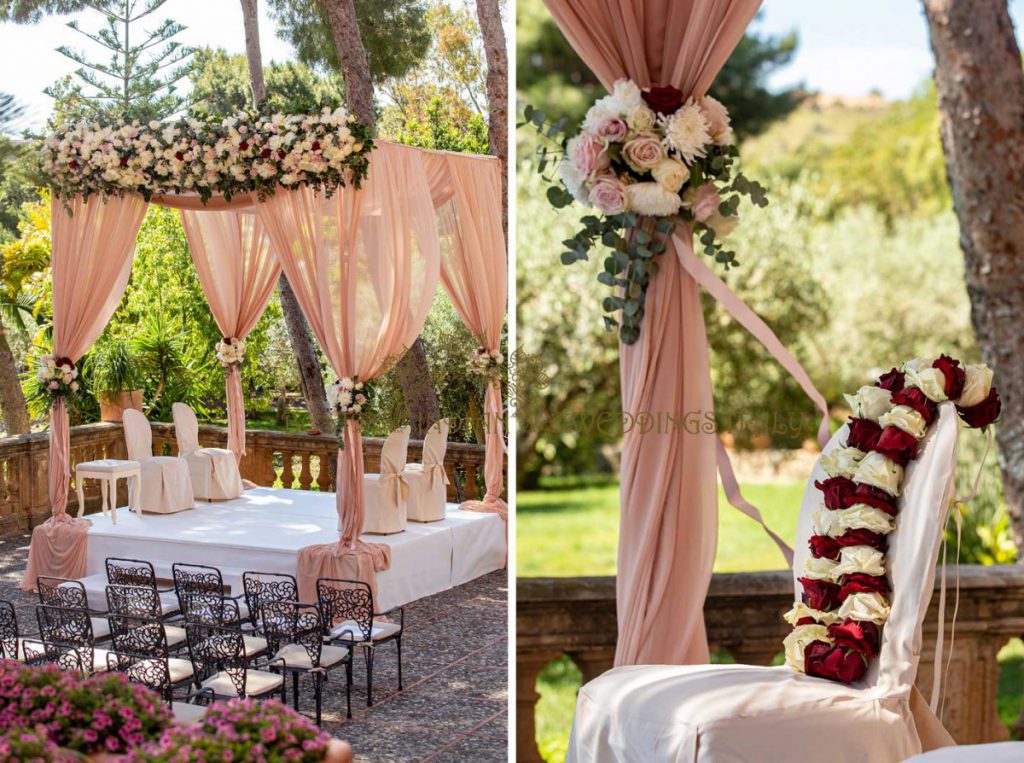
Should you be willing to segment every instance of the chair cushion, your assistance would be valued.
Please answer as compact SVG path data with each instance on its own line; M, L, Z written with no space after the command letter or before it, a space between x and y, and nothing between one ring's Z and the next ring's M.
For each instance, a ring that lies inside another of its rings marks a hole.
M190 660L175 658L170 658L167 660L168 670L171 683L175 684L192 678L194 673L192 664ZM156 667L159 663L159 658L151 658L153 659L142 660L133 664L133 668L145 669L151 666Z
M335 626L330 632L330 638L357 641L363 641L363 631L354 620L346 620ZM401 629L399 624L380 621L375 621L372 626L371 641L379 641L390 637L398 633ZM344 631L350 631L354 636L347 634L342 635Z
M247 696L258 697L280 689L283 682L283 675L265 671L253 670L247 670L245 687ZM237 697L237 689L226 672L219 672L202 683L201 688L211 690L218 696Z
M187 726L193 725L202 720L205 715L208 708L205 706L182 702L174 702L171 707L173 715L173 722L178 725Z
M21 662L25 662L31 659L40 658L45 656L44 646L41 642L31 639L18 638L17 645L17 660Z
M168 616L179 612L180 609L177 597L175 592L164 592L159 594L159 599L161 607L161 612L163 616Z
M108 620L106 618L98 617L91 617L90 620L94 638L100 640L110 636L111 632Z
M261 637L245 635L243 638L245 657L250 658L267 650L268 646L265 638Z
M271 659L271 665L275 666L282 661L285 667L295 669L308 670L313 667L307 650L299 644L288 644L280 649ZM348 656L349 650L343 647L325 645L321 648L320 667L329 668L339 663Z
M174 648L186 640L186 632L184 628L172 625L164 625L164 631L168 648Z

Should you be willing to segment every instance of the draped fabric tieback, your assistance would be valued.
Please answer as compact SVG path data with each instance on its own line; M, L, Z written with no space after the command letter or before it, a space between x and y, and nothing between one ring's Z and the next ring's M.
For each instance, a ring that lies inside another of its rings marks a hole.
M384 489L391 492L396 505L400 505L408 499L409 488L408 483L403 473L398 471L385 471L382 469L380 476L380 480L384 485Z
M443 464L441 463L423 465L423 470L426 475L427 482L430 489L434 489L437 479L442 479L445 486L451 484Z

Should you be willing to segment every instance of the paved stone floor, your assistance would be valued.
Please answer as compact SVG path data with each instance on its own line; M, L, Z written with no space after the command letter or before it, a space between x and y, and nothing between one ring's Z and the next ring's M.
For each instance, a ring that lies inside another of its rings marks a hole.
M508 713L507 576L501 570L457 588L405 606L406 631L403 640L403 691L397 691L397 665L393 643L382 647L376 656L374 674L374 707L366 707L366 673L361 654L356 656L352 697L353 719L344 718L344 670L333 671L325 690L324 730L353 744L358 760L384 763L394 761L504 761L507 756ZM34 609L37 599L16 589L24 571L29 538L25 535L0 541L0 597L15 603L22 632L36 633ZM312 692L304 685L299 691L305 702L301 709L312 717Z

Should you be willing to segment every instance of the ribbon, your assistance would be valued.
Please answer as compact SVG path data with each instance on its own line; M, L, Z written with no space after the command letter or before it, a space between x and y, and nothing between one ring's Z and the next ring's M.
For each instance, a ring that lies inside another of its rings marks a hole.
M824 396L817 390L805 369L785 347L772 330L725 282L698 258L692 247L676 236L676 250L680 263L690 276L747 330L798 383L822 414L817 436L819 445L823 450L831 436L829 410ZM718 440L718 469L726 496L732 506L759 523L780 549L790 568L793 564L794 552L778 535L768 528L760 511L742 496L727 451Z
M394 505L398 506L408 498L409 487L407 482L403 473L399 472L387 471L382 470L379 478L381 483L386 483L387 489L394 492Z
M425 474L429 488L433 491L438 472L440 473L444 486L450 484L447 474L442 463L433 463L433 464L423 464L423 471Z
M983 471L993 443L993 429L988 427L986 437L986 447L968 495L962 499L954 497L943 524L947 524L951 513L955 518L957 537L955 563L955 584L954 609L950 627L950 644L944 672L942 664L945 630L947 539L943 537L942 554L942 564L940 574L940 590L937 634L933 672L933 684L929 706L940 720L944 707L945 695L941 688L948 678L955 642L955 627L958 614L960 593L960 561L963 521L963 511L972 500L977 496Z

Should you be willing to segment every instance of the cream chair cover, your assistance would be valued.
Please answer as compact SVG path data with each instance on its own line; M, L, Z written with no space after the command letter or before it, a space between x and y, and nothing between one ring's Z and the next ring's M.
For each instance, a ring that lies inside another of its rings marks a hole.
M228 500L241 497L243 488L236 457L232 451L224 448L200 448L197 417L191 407L183 403L177 402L172 405L172 413L178 447L179 457L187 462L194 495L197 499L210 501L217 500Z
M141 470L141 507L143 511L155 513L173 513L194 508L194 499L188 464L184 459L175 457L153 456L151 426L144 414L136 410L125 410L123 421L128 458L139 462Z
M431 426L423 442L422 463L407 464L402 475L409 486L407 516L410 521L425 522L437 521L445 518L448 478L444 468L444 458L446 453L449 424L448 419L442 419Z
M896 532L890 535L887 563L894 594L890 618L883 630L880 654L862 681L850 686L805 675L789 668L740 665L651 665L614 668L583 687L579 694L567 761L699 761L704 762L761 761L895 762L951 741L913 687L922 645L921 625L931 596L942 531L953 497L959 421L953 404L945 402L917 460L908 467ZM800 599L800 578L811 532L811 512L822 500L813 482L827 477L817 463L804 495L798 524L794 579L795 596ZM846 425L829 442L826 453L846 441Z
M380 474L363 474L364 488L365 514L362 532L373 534L391 534L401 532L406 528L408 489L403 472L406 465L410 426L404 426L392 432L385 441L381 451Z

